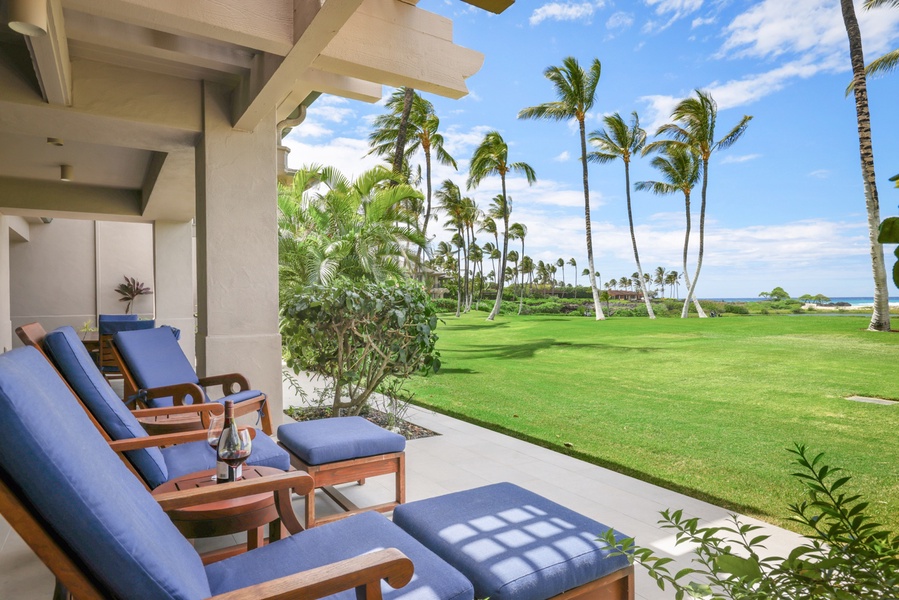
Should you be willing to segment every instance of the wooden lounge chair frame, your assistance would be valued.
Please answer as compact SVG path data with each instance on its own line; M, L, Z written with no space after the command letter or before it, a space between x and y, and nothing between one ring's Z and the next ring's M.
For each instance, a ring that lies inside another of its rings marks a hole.
M141 389L114 341L110 341L110 348L124 380L124 398L137 397L137 404L146 407L146 400L171 397L175 406L185 405L185 400L189 398L196 404L200 404L195 400L206 398L205 387L221 386L223 394L228 395L251 389L247 378L239 373L223 374L198 378L199 384L185 383L148 389ZM266 397L263 393L259 397L243 401L234 405L235 417L261 411L261 428L268 435L273 435L274 431L269 408L266 404ZM200 428L200 424L195 422L193 428ZM189 429L186 425L182 430Z
M254 599L319 598L355 588L358 598L381 600L380 581L384 580L395 589L410 583L413 573L413 563L398 550L385 549L212 597L210 600L245 600ZM102 600L111 596L83 562L72 556L72 552L47 523L27 502L5 472L0 468L0 513L58 579L53 599ZM308 475L299 471L277 476L189 490L158 496L157 500L164 510L209 503L252 494L273 493L280 517L288 530L299 525L290 505L290 490L308 493L313 485Z

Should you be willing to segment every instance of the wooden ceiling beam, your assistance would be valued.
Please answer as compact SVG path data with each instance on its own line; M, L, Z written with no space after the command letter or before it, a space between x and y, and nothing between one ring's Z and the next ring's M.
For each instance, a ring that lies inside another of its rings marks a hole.
M26 36L25 39L33 60L37 76L44 98L48 103L60 106L72 106L72 75L67 40L67 33L60 0L49 0L48 11L48 34L41 36Z
M178 35L197 37L220 42L229 43L283 56L287 54L294 45L294 0L266 0L262 2L248 2L244 0L67 0L65 8Z

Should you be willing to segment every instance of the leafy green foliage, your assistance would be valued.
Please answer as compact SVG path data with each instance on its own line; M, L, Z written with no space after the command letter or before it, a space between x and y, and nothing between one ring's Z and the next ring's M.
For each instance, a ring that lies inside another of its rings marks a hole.
M136 280L136 278L123 276L125 281L117 286L114 291L122 296L120 299L121 302L127 302L126 309L126 314L130 314L134 300L139 296L153 294L151 288Z
M337 278L327 286L311 285L301 289L293 298L282 305L281 329L287 365L296 372L302 369L311 370L332 379L334 383L333 409L336 415L342 409L349 414L358 414L366 404L371 394L387 377L406 378L419 371L438 370L440 365L439 354L435 349L437 320L436 310L421 284L409 281L398 283L355 282Z
M602 539L645 568L662 589L669 584L675 591L675 598L696 597L715 599L776 599L793 600L798 598L843 600L899 598L899 537L885 529L867 514L869 504L859 495L844 490L851 477L841 469L830 467L822 461L823 453L812 456L804 445L797 444L790 452L795 455L794 463L800 470L792 475L805 486L806 500L790 505L791 519L812 531L805 536L808 542L795 548L785 557L764 556L764 542L769 536L759 533L760 527L743 523L733 514L727 526L701 527L696 518L685 518L681 510L662 512L661 527L676 530L676 544L695 544L694 563L699 567L683 569L673 575L668 568L671 558L656 556L651 549L637 546L632 538L617 543L611 530Z
M899 217L889 217L881 223L879 230L878 243L899 243ZM893 265L893 281L895 285L899 286L899 247L897 247L894 253L897 258L897 262ZM897 187L899 187L899 180L897 180Z

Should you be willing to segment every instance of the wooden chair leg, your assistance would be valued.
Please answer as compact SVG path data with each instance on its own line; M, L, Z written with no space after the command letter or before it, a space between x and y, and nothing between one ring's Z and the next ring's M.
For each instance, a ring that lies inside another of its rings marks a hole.
M267 435L271 436L274 432L269 408L267 402L263 407L261 421L262 429Z
M247 531L247 551L249 551L261 547L264 543L265 526L261 526Z
M405 481L405 454L401 453L397 460L397 470L395 474L396 498L396 502L400 505L405 503L406 490Z

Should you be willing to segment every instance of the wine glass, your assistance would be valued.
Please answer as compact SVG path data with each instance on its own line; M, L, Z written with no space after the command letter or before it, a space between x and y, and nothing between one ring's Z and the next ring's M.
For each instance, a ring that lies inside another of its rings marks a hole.
M207 430L207 441L213 451L217 452L218 445L224 425L224 415L210 415L209 426ZM218 473L217 473L211 477L214 481L218 479Z
M218 446L218 455L220 459L228 465L229 469L228 481L236 481L240 473L239 469L244 461L250 456L252 447L252 438L248 429L239 429L229 428L228 435L222 436Z

